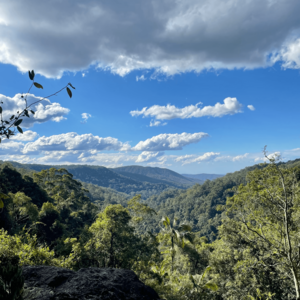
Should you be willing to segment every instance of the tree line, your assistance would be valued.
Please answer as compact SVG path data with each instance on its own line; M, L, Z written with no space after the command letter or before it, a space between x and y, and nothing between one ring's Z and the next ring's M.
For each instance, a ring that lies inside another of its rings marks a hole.
M212 239L194 227L192 222L186 218L179 218L177 213L157 217L158 210L144 202L139 194L120 203L106 203L100 206L89 199L89 191L66 170L53 168L36 173L22 174L7 165L3 166L0 173L0 196L4 204L0 216L0 299L21 299L22 278L21 266L43 264L63 267L75 270L85 267L101 267L124 268L133 270L144 283L154 288L162 299L172 300L195 299L299 299L299 272L300 238L299 234L300 202L300 170L297 163L279 164L272 159L269 164L263 164L247 172L247 176L238 185L230 186L226 193L227 200L223 202L216 196L214 208L222 218ZM148 220L158 218L155 231L140 231ZM199 186L190 189L190 194L195 196ZM209 195L210 181L203 186ZM180 211L190 210L190 206L184 207L184 201ZM184 198L181 190L174 196ZM160 205L167 196L162 195Z

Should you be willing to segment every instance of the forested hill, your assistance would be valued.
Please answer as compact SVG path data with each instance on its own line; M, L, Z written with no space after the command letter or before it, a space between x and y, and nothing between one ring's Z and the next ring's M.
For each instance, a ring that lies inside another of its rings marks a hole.
M159 183L159 182L163 182L170 185L174 186L178 186L182 185L190 186L196 183L202 183L206 180L199 180L196 178L188 178L181 175L175 172L165 168L152 167L134 166L124 166L126 167L111 168L111 170L117 173L131 178L136 180Z
M156 231L160 229L156 226L164 215L172 219L176 217L181 221L188 221L193 227L193 231L199 231L201 235L207 236L210 240L214 240L217 235L217 227L221 225L221 221L223 216L221 211L217 211L217 205L225 205L227 197L232 196L234 193L228 190L232 188L246 182L247 173L255 169L260 169L265 167L265 164L258 164L233 173L229 173L222 177L216 179L212 181L208 180L202 185L197 184L186 190L175 190L165 191L159 195L155 195L147 199L147 203L158 212L157 216L147 220L141 229L142 231L147 230ZM281 164L279 165L293 167L300 166L300 159Z
M137 194L141 194L144 200L153 195L159 194L164 191L169 189L180 188L184 189L193 184L193 181L186 180L185 182L190 184L183 184L181 177L184 179L184 177L172 171L168 170L171 173L177 174L180 179L176 184L175 180L169 181L142 175L137 175L127 172L129 174L121 174L110 169L100 166L78 165L50 165L28 164L22 164L11 161L10 163L15 167L39 172L44 169L49 169L53 167L58 169L63 168L73 174L74 178L84 182L113 189L119 192L125 193L131 196ZM164 173L166 169L159 169ZM173 175L174 179L177 176Z
M69 172L73 174L75 179L80 179L83 183L84 187L90 191L90 197L92 201L96 201L101 207L111 204L119 203L125 206L128 198L132 197L136 194L142 194L143 198L146 203L157 211L157 216L149 218L139 226L138 231L144 233L146 229L157 233L159 229L158 224L163 216L176 217L183 221L188 221L193 227L193 231L199 231L201 235L207 236L211 240L215 240L217 233L217 228L221 223L222 217L222 213L216 209L218 205L225 205L227 197L233 195L229 189L246 182L246 176L248 172L257 168L264 168L264 165L255 165L210 181L210 180L205 181L202 185L197 184L187 189L177 189L166 184L136 181L131 178L124 176L104 167L73 165L71 166L54 166L57 168L65 167ZM45 168L48 169L52 166L36 165L25 165L13 163L18 168L25 167L30 172L29 168L39 171ZM279 163L284 166L300 166L300 160ZM26 170L18 169L23 174ZM141 174L140 177L147 176ZM120 192L114 192L112 189Z
M225 175L223 174L224 175L218 174L210 174L203 173L199 174L181 174L181 175L190 179L196 179L194 180L204 181L208 179L209 180L213 180L217 178L219 178Z

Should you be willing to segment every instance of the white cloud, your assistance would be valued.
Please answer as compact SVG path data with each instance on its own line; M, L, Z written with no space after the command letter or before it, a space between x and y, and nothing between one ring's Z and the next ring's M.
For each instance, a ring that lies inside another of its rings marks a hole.
M225 115L230 115L240 113L243 105L239 103L236 98L231 98L229 97L223 100L224 104L217 103L213 106L205 106L202 108L198 107L201 103L197 103L196 105L192 105L181 108L177 108L176 106L168 104L167 106L163 106L155 105L149 108L145 107L141 110L130 111L131 116L136 116L143 115L143 117L154 117L159 120L169 120L177 118L183 119L195 117L197 118L206 116L211 117L221 117Z
M80 122L83 124L87 123L87 121L91 116L92 118L92 115L88 113L83 113L81 114L83 121Z
M262 154L260 155L256 155L252 158L254 158L254 162L257 162L255 163L262 161L262 162L266 162L268 163L270 159L280 160L282 159L282 155L281 152L277 151L270 154L267 154L267 157L263 156ZM284 154L288 154L286 155L289 156L293 159L295 159L297 156L298 158L297 153L294 153L294 155L292 154L293 150L288 150L284 151ZM296 148L295 150L297 150Z
M27 130L26 132L25 130L23 134L19 133L18 134L11 137L10 136L10 140L27 141L32 141L38 137L38 134L37 133L30 130Z
M269 162L270 159L276 159L274 160L282 158L281 157L281 152L277 151L275 152L274 152L270 154L266 155L268 156L263 158L263 159L265 162Z
M252 111L256 110L254 109L256 108L252 105L249 105L247 106L249 110L250 109Z
M216 161L223 161L234 162L238 162L242 161L246 159L251 160L255 159L256 155L256 153L253 157L253 153L251 156L249 153L247 153L243 154L234 156L230 155L223 155L216 158Z
M1 142L0 147L0 155L4 155L8 154L17 153L21 154L23 150L24 146L24 144L20 142L11 141L7 142L6 142L7 140L3 142Z
M90 164L101 165L112 168L117 167L123 166L123 164L130 164L134 163L137 159L137 155L132 155L121 153L96 153L98 154L88 156L86 157L82 157L80 158L80 162L86 164L86 163Z
M30 163L32 164L37 163L36 158L33 158L26 155L21 155L17 154L7 155L0 154L0 156L1 160L6 161L15 161L21 163Z
M254 162L264 161L264 158L262 157L256 157L254 160Z
M201 132L192 134L190 133L185 133L185 132L180 134L176 133L177 134L161 134L148 139L144 141L140 141L136 146L132 148L132 150L139 151L154 151L175 150L181 150L183 146L188 145L192 143L198 143L202 138L210 136L206 133Z
M161 121L155 120L151 120L150 123L150 127L154 127L167 125L167 123L166 122L162 123Z
M136 161L135 162L139 163L144 162L148 162L153 161L153 160L158 158L158 157L163 155L165 153L163 152L155 152L143 151L138 157Z
M125 151L130 149L130 146L128 144L120 142L116 138L108 137L104 138L90 134L79 135L71 131L70 133L55 135L48 137L43 136L39 138L33 142L27 143L24 149L24 153L44 151L51 151L86 150L99 150L97 151L106 150L118 150Z
M181 162L182 164L183 165L193 163L200 163L205 161L205 162L213 160L219 156L221 154L219 153L212 152L208 152L206 153L198 156L196 155L189 155L179 156L175 158L176 163L177 162Z
M27 128L32 127L36 123L42 123L46 122L50 120L52 121L59 122L64 119L66 119L65 116L69 113L69 109L63 107L58 103L52 103L50 100L46 99L41 102L33 105L30 108L36 113L33 115L29 112L30 118L24 116L21 126ZM16 94L13 98L0 94L0 102L3 102L2 106L3 110L3 119L7 120L18 111L22 111L25 107L25 101L21 98L21 94ZM33 103L42 99L43 98L29 94L27 98L28 105Z
M136 80L137 82L140 81L144 81L147 79L143 76L145 75L140 75L142 76L136 76Z
M252 68L266 66L272 64L268 59L271 53L280 52L285 43L288 50L280 56L286 60L286 67L295 66L291 61L298 63L296 52L292 50L295 41L299 36L300 21L299 16L300 4L298 0L271 0L249 1L217 0L184 0L172 1L166 0L140 1L117 1L67 0L58 2L31 0L25 1L5 0L1 2L0 21L0 62L17 66L22 71L33 69L39 73L49 77L61 77L64 71L85 71L91 64L109 70L122 76L133 70L151 69L171 75L177 73L214 68Z
M283 65L281 65L285 68L289 68L298 69L300 68L300 38L297 39L292 41L285 46L274 58L274 62L278 61L279 60L283 61Z
M232 160L233 162L238 161L240 161L248 157L249 155L249 153L244 153L246 154L236 156L232 158Z

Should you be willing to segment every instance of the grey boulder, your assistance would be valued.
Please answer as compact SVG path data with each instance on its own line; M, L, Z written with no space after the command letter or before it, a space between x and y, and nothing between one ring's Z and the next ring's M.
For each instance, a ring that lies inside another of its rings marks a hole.
M159 300L158 294L151 288L145 285L141 282L133 271L121 269L101 268L87 268L81 269L77 272L62 268L47 266L23 266L23 275L25 280L23 300L68 300L72 299L89 300Z

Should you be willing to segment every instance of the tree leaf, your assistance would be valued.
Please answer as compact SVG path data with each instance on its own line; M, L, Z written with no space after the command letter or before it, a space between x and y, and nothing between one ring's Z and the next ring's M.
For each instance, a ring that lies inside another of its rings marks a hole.
M2 107L0 105L0 113L2 113Z
M34 82L35 87L42 89L43 89L43 86L40 84L36 82Z
M1 192L0 193L0 199L7 199L10 197L5 194Z
M14 124L14 126L17 126L21 124L22 123L22 119L17 120Z
M69 84L74 90L75 88L70 82Z
M21 127L17 126L17 130L22 134L23 134L23 131Z
M218 290L218 286L214 283L209 282L207 283L206 283L204 287L213 291L217 291Z
M70 98L72 98L72 92L71 91L67 86L66 90L67 88L67 92Z
M4 203L0 198L0 208L1 210L4 206Z
M34 114L36 113L32 110L29 111L33 114Z
M33 69L32 71L28 71L30 80L34 80L35 74Z

